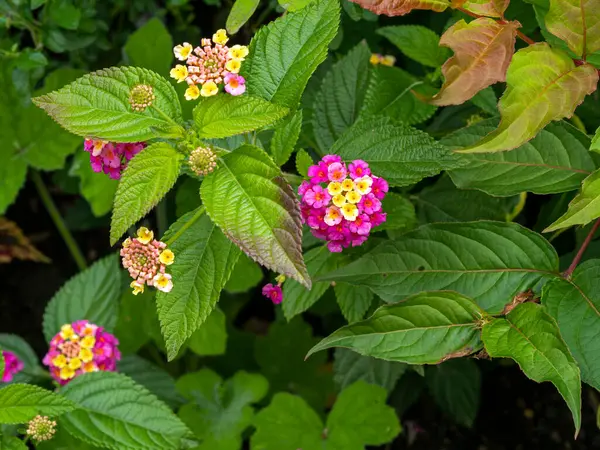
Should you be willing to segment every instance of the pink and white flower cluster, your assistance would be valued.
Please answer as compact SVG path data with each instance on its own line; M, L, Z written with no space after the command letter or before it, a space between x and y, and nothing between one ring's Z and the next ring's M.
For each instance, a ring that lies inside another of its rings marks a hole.
M43 360L44 365L48 366L51 375L59 384L64 385L77 376L86 373L100 371L115 371L117 362L122 357L117 347L119 343L115 336L105 331L100 327L85 320L80 320L70 324L62 325L60 332L55 335L50 342L50 348Z
M84 143L84 150L90 154L90 158L91 166L94 172L103 172L108 175L113 179L120 179L122 172L132 158L146 147L146 144L142 142L132 143L115 143L103 140L93 139L87 138Z
M326 155L318 164L310 167L308 171L309 181L303 181L298 190L301 197L301 209L303 221L309 226L314 236L328 242L328 247L331 252L339 252L350 246L360 246L366 241L372 229L386 221L386 214L382 210L382 202L388 190L388 183L382 178L372 175L368 164L361 160L355 160L347 166L338 155Z
M0 381L6 383L11 382L16 374L20 372L24 367L24 363L13 353L9 351L2 351L2 355L4 360L5 367L4 368L4 373Z

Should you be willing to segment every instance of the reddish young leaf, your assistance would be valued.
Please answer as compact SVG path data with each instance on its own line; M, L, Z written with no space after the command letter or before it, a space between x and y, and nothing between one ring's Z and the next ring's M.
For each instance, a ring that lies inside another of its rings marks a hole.
M467 24L464 20L460 20L447 30L441 38L440 45L451 48L455 54L443 64L442 71L445 77L445 81L440 91L429 102L441 106L461 104L468 100L481 90L497 82L505 81L506 72L513 55L517 29L521 25L517 22L510 22L501 24L490 18L479 18Z
M510 2L510 0L455 0L451 3L453 8L461 8L465 10L481 16L492 17L502 17Z
M550 8L545 18L546 26L549 31L566 42L571 50L584 59L588 55L600 49L600 0L552 0L550 3Z
M390 16L395 16L404 15L416 9L427 10L432 10L436 12L442 12L451 5L449 0L349 0L376 14L384 14Z

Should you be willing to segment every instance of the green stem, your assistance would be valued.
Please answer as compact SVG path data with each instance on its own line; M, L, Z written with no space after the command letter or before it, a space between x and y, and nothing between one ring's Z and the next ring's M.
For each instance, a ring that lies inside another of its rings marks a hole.
M164 243L168 246L171 245L191 226L203 215L205 211L205 206L201 206L196 212L192 218L187 222L169 239Z
M35 170L31 170L31 178L46 209L53 221L77 265L80 270L83 270L87 268L87 263L73 236L67 227L50 194L39 172Z
M162 236L168 228L167 207L166 199L164 199L158 203L156 210L156 214L157 226L158 234Z
M584 124L580 118L577 115L573 114L572 118L571 116L571 121L573 125L584 133L587 134L587 132Z
M152 108L160 114L166 120L171 123L175 126L182 130L181 132L182 136L185 132L185 129L179 124L174 120L166 114L159 108L153 104L149 106Z

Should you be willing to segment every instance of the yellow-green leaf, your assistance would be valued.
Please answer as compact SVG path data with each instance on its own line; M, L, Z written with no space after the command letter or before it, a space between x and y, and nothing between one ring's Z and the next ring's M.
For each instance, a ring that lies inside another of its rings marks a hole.
M552 0L550 3L550 8L545 18L546 26L549 32L560 38L566 42L571 50L584 59L588 55L600 49L600 0Z
M397 16L407 14L413 10L419 9L424 10L432 10L436 12L442 12L451 5L448 0L350 0L362 7L376 14L382 14L390 16Z
M504 14L511 0L477 0L463 1L453 1L451 5L455 8L459 7L465 10L481 16L492 17L503 17Z
M551 48L547 43L538 43L517 51L508 69L506 78L507 88L499 103L501 122L497 129L472 146L457 151L466 153L503 151L515 148L530 140L551 121L571 116L578 105L590 94L596 90L598 81L598 71L591 65L586 63L577 66L565 52Z

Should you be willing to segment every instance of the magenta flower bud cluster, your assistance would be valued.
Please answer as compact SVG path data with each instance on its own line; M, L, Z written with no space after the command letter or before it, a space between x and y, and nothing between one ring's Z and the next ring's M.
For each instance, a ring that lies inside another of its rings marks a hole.
M303 181L298 190L301 197L301 209L303 221L309 226L313 235L319 239L327 241L329 250L333 252L339 252L350 246L361 246L367 239L372 229L386 221L386 214L382 210L382 202L388 190L388 183L382 178L372 175L368 164L361 160L355 160L347 166L338 155L326 155L318 164L310 167L308 171L309 181Z
M108 175L113 179L120 179L122 173L131 159L146 147L146 144L142 142L132 143L115 143L103 140L87 138L84 143L84 150L90 154L90 158L91 166L94 172L103 172Z
M11 382L16 374L23 370L24 364L15 354L9 351L2 351L2 355L4 360L4 373L0 381L4 383Z
M86 373L101 371L116 371L116 362L122 358L117 347L119 343L115 336L105 331L100 327L84 319L70 324L62 325L60 332L55 335L50 342L50 348L43 360L43 364L49 367L50 374L59 384L64 385L77 376Z

